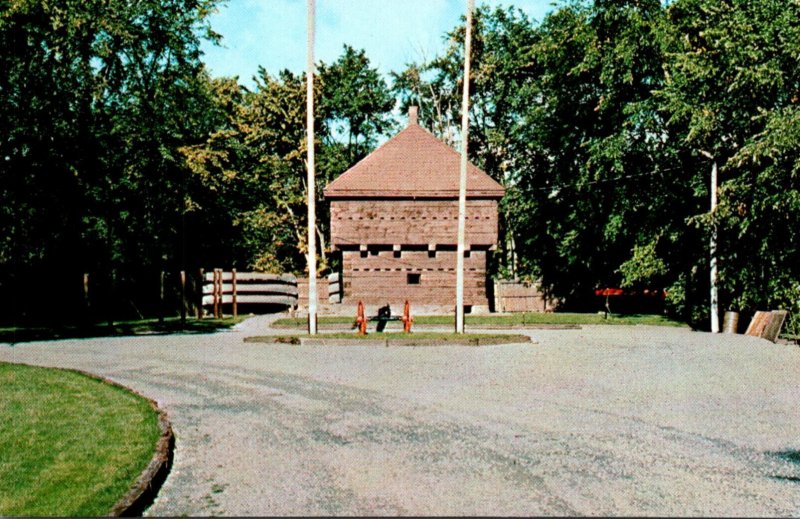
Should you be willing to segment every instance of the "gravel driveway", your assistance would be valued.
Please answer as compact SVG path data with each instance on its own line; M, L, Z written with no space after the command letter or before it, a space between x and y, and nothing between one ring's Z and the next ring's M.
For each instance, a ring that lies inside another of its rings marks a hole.
M800 516L800 463L795 451L800 450L800 349L742 336L715 335L661 327L585 327L581 330L529 330L536 344L471 347L321 347L243 343L243 336L267 334L269 317L255 317L231 331L214 334L73 340L0 346L0 360L81 369L113 379L158 401L168 411L177 437L174 467L148 515L607 515Z

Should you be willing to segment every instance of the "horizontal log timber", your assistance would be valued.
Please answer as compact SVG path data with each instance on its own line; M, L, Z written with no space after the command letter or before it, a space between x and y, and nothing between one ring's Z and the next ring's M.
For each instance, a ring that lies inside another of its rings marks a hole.
M293 306L297 304L297 298L292 296L285 295L237 294L237 304L269 304ZM222 304L229 304L233 303L233 294L222 294L218 302ZM205 295L202 300L204 306L211 305L214 303L214 295Z
M390 245L403 244L427 244L431 242L454 245L458 222L458 205L456 200L331 200L331 243L335 246L382 243ZM491 246L497 243L497 202L493 200L469 200L467 204L466 241L470 243Z
M280 284L267 284L263 283L255 284L240 284L237 279L236 294L260 293L279 294L298 296L298 285ZM233 293L233 285L230 283L223 283L219 285L222 293ZM208 284L203 286L203 294L214 294L214 284Z
M344 292L344 302L351 302L362 300L369 304L408 300L415 304L449 304L454 301L455 285L455 280L434 282L430 280L421 280L421 285L408 285L405 279L393 279L387 278L377 279L365 278L353 278L349 283L345 283ZM470 279L465 277L464 286L464 296L465 304L472 305L477 304L486 305L485 279L481 278Z
M447 291L447 293L441 293L429 292L420 294L411 292L402 292L390 293L379 295L375 293L370 293L355 297L351 296L345 297L342 304L349 305L353 305L360 301L367 305L373 305L382 306L388 302L393 306L406 300L410 301L414 305L433 305L454 306L455 299L452 291ZM464 305L486 305L486 295L474 294L464 291Z
M364 257L360 251L343 251L342 256L345 272L358 268L383 269L407 268L416 269L455 269L457 251L437 251L433 257L426 251L414 251L403 251L400 257L395 257L392 251L382 251L368 252ZM485 270L486 262L486 251L471 251L468 257L464 257L464 265L466 269L474 269Z
M445 298L441 304L447 304L454 301L454 287L428 287L424 288L407 286L400 286L393 288L383 287L379 290L373 290L370 286L357 284L345 290L345 299L359 299L382 300L386 298L403 297L414 301L421 300L436 300L444 294ZM479 287L464 287L464 294L476 297L485 297L485 291Z
M342 252L343 276L343 302L348 304L361 299L367 304L384 304L388 302L409 300L414 304L432 304L445 305L452 304L454 300L456 280L456 250L441 250L431 255L427 244L417 250L404 250L398 257L393 250L372 250L364 254L360 251L346 250ZM464 300L466 305L487 305L486 278L486 250L473 250L464 260Z
M350 277L349 283L364 280L368 283L371 279L374 284L395 283L400 283L405 286L409 280L406 273L384 272L353 272ZM428 272L420 274L419 282L414 282L413 285L420 285L428 287L436 286L449 287L455 287L455 280L456 276L455 272ZM468 280L482 287L486 285L486 279L484 273L472 272L465 272L465 281ZM349 286L346 281L345 287Z
M553 300L547 298L543 292L540 283L536 282L525 282L517 280L495 279L494 284L495 307L498 311L505 312L546 312L553 309Z
M528 287L520 286L496 286L497 292L502 294L503 297L540 297L543 295L538 287L532 286Z
M289 274L275 274L263 273L241 272L236 272L236 278L237 284L245 284L253 282L262 282L281 283L296 284L297 280L296 276ZM224 271L220 273L222 281L232 281L233 277L233 273ZM214 271L205 271L204 275L205 281L211 283L214 279Z
M274 274L230 271L226 272L221 269L213 269L209 271L202 271L202 286L199 291L199 303L198 318L202 318L204 312L202 308L211 307L211 313L216 317L221 317L223 312L223 305L229 305L233 315L237 315L238 304L256 304L279 305L292 307L298 305L298 287L297 278L290 274Z

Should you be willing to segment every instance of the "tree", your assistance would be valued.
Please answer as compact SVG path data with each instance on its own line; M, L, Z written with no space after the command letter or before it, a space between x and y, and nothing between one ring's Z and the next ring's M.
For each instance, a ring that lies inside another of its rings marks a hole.
M301 272L304 264L302 253L305 233L303 174L304 124L305 116L303 79L287 71L274 78L261 68L254 92L245 91L234 79L211 79L219 104L225 107L226 119L211 132L204 143L183 147L181 151L195 178L195 189L187 210L198 218L217 217L220 236L231 245L218 251L216 261L236 267L271 272Z
M180 148L186 163L193 173L194 189L188 210L192 217L201 220L215 219L214 226L230 245L218 251L215 261L260 271L304 273L307 250L305 196L305 78L284 70L275 77L262 68L256 78L256 88L251 92L240 87L234 79L209 79L217 105L225 115L204 142ZM322 189L327 182L342 173L370 151L380 136L391 128L390 112L394 104L386 86L363 52L345 46L343 56L331 65L319 64L319 80L315 82L317 153L317 201L322 203ZM331 260L326 251L327 209L318 203L317 232L320 272L328 270Z
M652 90L663 82L662 51L663 11L658 1L596 1L593 5L576 1L549 15L537 30L537 42L530 48L528 73L532 78L524 92L522 118L515 128L519 135L512 150L521 162L508 205L514 209L512 224L517 237L522 270L541 278L546 288L573 308L582 308L591 303L592 289L598 286L618 286L623 280L619 269L639 251L648 249L661 256L682 238L680 214L671 210L684 204L686 188L679 182L680 169L673 166L681 155L670 146ZM665 257L658 259L674 268L677 258Z
M330 145L339 140L344 143L350 165L354 164L375 147L378 138L389 133L394 127L391 111L394 107L395 101L385 82L380 76L377 69L372 68L364 50L356 50L348 45L344 45L343 54L333 63L329 65L321 62L318 68L320 80L322 84L322 94L319 107L326 120L326 124L330 130L325 141L325 145Z
M535 40L535 33L530 21L520 10L512 8L490 10L482 5L475 12L473 20L470 85L470 140L468 148L471 160L508 189L513 187L512 179L518 167L515 156L511 150L527 83L531 80L527 71L529 61L528 50ZM408 65L402 72L393 74L394 82L393 89L400 98L402 108L407 109L411 104L420 106L420 122L449 144L455 147L461 118L461 96L463 76L465 26L461 24L446 35L449 44L443 54L425 63ZM505 270L514 275L513 234L507 231L511 209L503 204L500 221L500 261Z
M792 245L797 186L792 172L796 165L796 147L785 138L796 129L795 111L799 84L797 46L800 42L798 16L800 9L796 4L769 0L759 2L684 0L673 3L668 10L674 50L667 65L668 79L660 93L670 125L686 147L696 154L704 154L719 166L721 181L718 192L720 203L716 212L698 211L692 221L704 232L719 232L719 281L722 306L748 312L764 307L784 306L796 309L798 293L797 250Z
M110 290L118 283L129 288L125 311L137 311L135 278L165 262L179 262L182 164L175 160L176 146L202 132L204 98L197 93L197 79L201 69L199 45L201 37L215 38L205 21L215 1L146 1L130 3L107 0L49 2L6 1L0 20L1 60L5 72L0 80L0 116L3 127L12 129L2 143L0 175L5 186L0 223L7 239L0 254L6 283L17 284L16 295L31 294L32 301L15 300L12 310L16 318L58 318L64 306L71 309L81 305L42 306L41 292L56 291L68 299L79 295L82 273L89 271ZM105 308L113 308L109 297Z

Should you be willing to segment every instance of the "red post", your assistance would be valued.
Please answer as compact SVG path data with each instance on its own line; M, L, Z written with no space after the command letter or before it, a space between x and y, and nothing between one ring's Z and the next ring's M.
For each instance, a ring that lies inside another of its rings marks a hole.
M402 319L404 326L404 332L410 334L413 321L413 319L410 314L410 302L406 299L404 307L404 311Z
M356 322L358 329L358 335L366 335L367 331L367 321L365 315L365 311L363 302L359 300L357 308L357 315Z

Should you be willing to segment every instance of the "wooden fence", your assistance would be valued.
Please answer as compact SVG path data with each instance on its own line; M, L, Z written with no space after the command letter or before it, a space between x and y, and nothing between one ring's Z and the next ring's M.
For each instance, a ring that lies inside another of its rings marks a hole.
M298 286L297 279L294 275L286 274L281 275L246 272L239 273L234 269L228 272L215 268L212 272L204 272L203 279L202 299L199 306L198 317L202 319L203 309L208 308L213 316L222 317L224 305L230 305L231 313L235 318L238 314L238 304L280 305L294 308L298 303Z
M342 290L340 273L333 273L326 277L321 277L317 279L317 295L318 305L333 304L341 303L342 299ZM301 307L307 307L308 303L308 278L304 278L297 279L298 287L298 305Z
M230 315L237 316L239 304L275 305L293 308L308 305L308 278L298 278L291 274L270 274L246 272L238 272L234 269L226 272L219 268L208 272L201 271L200 276L203 281L201 299L198 304L198 318L202 318L205 310L211 315L218 317L223 316L223 306L230 305ZM317 280L318 304L333 303L340 303L342 298L340 275L336 273Z
M494 279L494 310L498 312L548 312L554 310L555 302L547 298L536 283L526 283L521 281L509 280L502 280Z

